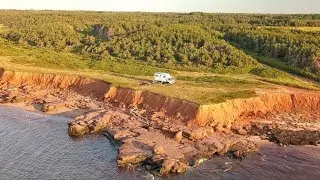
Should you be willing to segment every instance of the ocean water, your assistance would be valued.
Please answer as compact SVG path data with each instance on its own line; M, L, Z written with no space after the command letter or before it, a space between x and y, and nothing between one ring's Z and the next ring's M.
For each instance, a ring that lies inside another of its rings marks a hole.
M27 112L21 109L9 107L0 107L0 179L146 179L144 172L129 172L121 170L116 167L116 163L117 147L113 144L105 137L101 135L93 135L87 136L81 139L72 139L67 133L67 123L70 119L60 116L51 116L35 113Z
M227 157L218 157L210 160L182 175L173 175L166 177L155 177L150 174L140 170L136 171L129 171L118 169L116 165L117 146L102 135L89 135L79 139L71 139L67 133L67 123L70 119L60 116L51 116L38 113L27 112L18 108L0 106L0 179L112 179L195 179L197 180L204 179L283 179L320 180L320 148L315 146L297 146L281 147L271 144L263 146L260 153L249 156L242 161L231 159Z
M274 144L267 144L269 145L262 146L260 152L256 154L248 156L243 161L227 158L229 157L220 157L209 160L198 167L182 175L170 178L171 179L192 179L196 180L209 179L215 180L224 179L236 180L240 179L247 180L249 179L254 180L320 180L320 148L313 146L294 146L280 147Z

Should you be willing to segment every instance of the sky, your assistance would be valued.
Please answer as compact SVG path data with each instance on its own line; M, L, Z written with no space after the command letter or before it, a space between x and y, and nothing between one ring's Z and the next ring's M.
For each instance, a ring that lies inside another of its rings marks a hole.
M199 11L203 12L232 13L315 13L320 14L320 0L0 0L0 9L27 9L44 10L42 9L51 10L83 10L106 11L132 11L161 12L192 12Z

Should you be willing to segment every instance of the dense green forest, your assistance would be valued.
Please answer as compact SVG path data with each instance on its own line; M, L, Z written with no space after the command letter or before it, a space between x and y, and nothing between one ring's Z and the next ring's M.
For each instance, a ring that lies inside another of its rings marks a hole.
M279 59L285 62L286 64L301 68L314 73L319 74L320 72L320 32L303 32L292 30L283 30L271 28L271 29L244 28L244 29L229 28L225 30L225 38L235 43L240 47L246 49L251 50L264 56L266 56Z
M100 64L109 64L104 62L112 61L128 63L132 62L157 67L183 70L217 72L249 72L261 66L256 59L244 52L251 51L263 56L274 58L286 65L298 68L309 73L320 75L320 31L306 32L301 30L280 28L285 26L296 27L320 27L320 15L271 15L237 14L210 14L197 12L185 14L171 13L130 13L69 11L26 11L2 10L0 14L0 23L7 29L1 32L1 37L22 46L30 46L49 49L59 52L66 52L89 57L96 61L95 68Z

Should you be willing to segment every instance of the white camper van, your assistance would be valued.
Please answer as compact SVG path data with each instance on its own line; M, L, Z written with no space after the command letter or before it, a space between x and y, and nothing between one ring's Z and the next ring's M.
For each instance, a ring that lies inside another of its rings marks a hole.
M154 74L154 82L165 83L173 84L175 83L175 79L168 73L166 73L158 72Z

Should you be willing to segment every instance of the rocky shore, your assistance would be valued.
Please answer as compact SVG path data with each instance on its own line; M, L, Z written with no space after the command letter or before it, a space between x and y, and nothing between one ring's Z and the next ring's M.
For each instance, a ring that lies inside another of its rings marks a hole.
M225 103L204 107L182 100L170 98L146 92L138 92L129 89L113 87L108 83L102 81L76 77L23 73L7 72L3 70L0 74L0 104L20 104L26 108L45 112L73 117L72 121L68 122L68 133L72 136L80 136L92 133L103 133L119 144L118 157L117 162L119 167L131 169L141 167L148 171L161 175L166 175L172 173L182 173L206 160L215 156L227 155L233 158L241 159L259 150L259 145L251 140L251 136L259 136L281 145L304 145L308 144L317 145L320 140L320 96L318 92L302 92L295 90L289 93L279 93L267 95L263 94L259 97L229 101Z
M259 146L248 140L247 137L230 133L216 132L212 129L208 128L199 129L195 127L189 127L181 123L174 123L175 119L165 117L158 114L154 114L150 116L142 110L134 109L130 110L123 108L111 108L106 110L89 113L85 115L80 116L69 122L69 134L77 136L83 134L96 132L102 130L106 133L110 134L115 140L121 144L118 156L118 166L127 168L142 167L149 171L153 171L162 175L168 174L174 172L181 173L186 171L189 167L199 165L204 159L208 159L216 155L224 155L227 153L233 157L242 158L248 153L257 151Z

